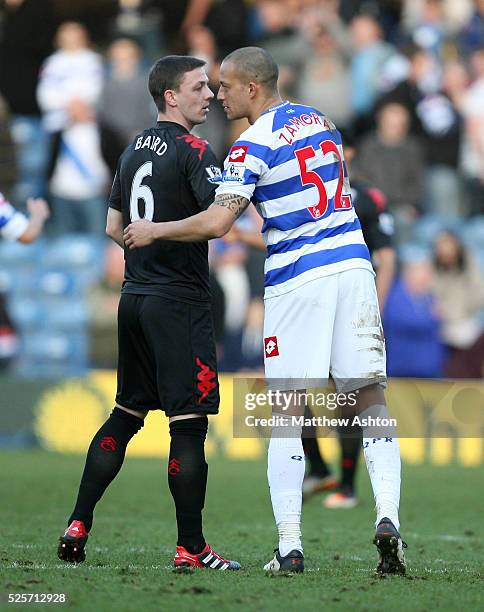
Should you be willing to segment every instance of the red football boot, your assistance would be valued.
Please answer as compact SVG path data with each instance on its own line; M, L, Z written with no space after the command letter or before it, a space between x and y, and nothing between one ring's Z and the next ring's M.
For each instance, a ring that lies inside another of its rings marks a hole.
M57 552L59 559L69 562L80 563L84 561L86 556L85 549L84 549L88 538L88 534L83 522L82 521L74 520L66 530L63 536L61 536Z
M221 571L230 570L238 570L242 567L238 562L225 559L214 551L208 543L200 554L191 554L183 546L177 546L176 553L173 564L175 569L188 569L195 568L221 570Z

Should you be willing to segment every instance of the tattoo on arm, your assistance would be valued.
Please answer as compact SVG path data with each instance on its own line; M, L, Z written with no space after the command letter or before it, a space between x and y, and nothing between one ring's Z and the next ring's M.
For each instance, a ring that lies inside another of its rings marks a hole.
M232 211L237 219L238 219L248 206L250 202L247 198L234 194L221 194L216 196L213 204L225 207Z

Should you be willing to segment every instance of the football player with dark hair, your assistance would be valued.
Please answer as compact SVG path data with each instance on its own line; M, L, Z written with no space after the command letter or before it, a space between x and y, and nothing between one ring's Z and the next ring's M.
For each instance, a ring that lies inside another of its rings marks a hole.
M157 124L135 137L120 158L110 196L106 230L108 235L125 250L125 276L118 312L118 383L114 410L91 441L76 503L58 547L58 556L65 561L80 562L85 558L84 547L92 524L94 508L121 468L128 443L141 428L148 410L164 410L169 419L171 442L168 466L168 484L175 503L178 534L174 568L208 568L216 570L238 570L240 565L217 554L204 539L202 521L208 471L204 451L209 415L218 414L219 398L215 346L210 299L207 242L187 243L160 241L135 251L124 247L123 230L134 221L142 219L157 222L185 219L207 208L213 201L215 190L214 180L220 173L215 157L207 141L195 137L189 130L205 121L213 94L209 88L203 60L185 56L167 56L156 62L149 75L149 89L159 111Z

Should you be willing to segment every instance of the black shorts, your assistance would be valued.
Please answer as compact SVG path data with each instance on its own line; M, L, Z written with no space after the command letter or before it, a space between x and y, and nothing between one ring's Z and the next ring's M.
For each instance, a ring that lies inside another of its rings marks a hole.
M161 297L148 295L121 294L118 312L118 360L116 401L119 405L138 411L162 409L169 416L196 413L217 414L219 406L219 388L216 365L216 353L211 310L208 305L194 305Z

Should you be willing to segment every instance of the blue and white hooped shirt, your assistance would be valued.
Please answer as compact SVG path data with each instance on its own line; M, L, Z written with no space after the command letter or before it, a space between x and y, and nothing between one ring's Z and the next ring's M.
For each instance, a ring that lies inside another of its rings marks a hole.
M341 136L333 124L323 115L312 107L285 102L266 111L234 143L224 163L224 168L216 194L231 193L245 197L253 202L264 221L262 231L267 250L265 269L265 299L277 296L292 290L313 279L355 268L365 268L373 273L369 251L365 243L358 218L352 204L349 180L343 154Z

